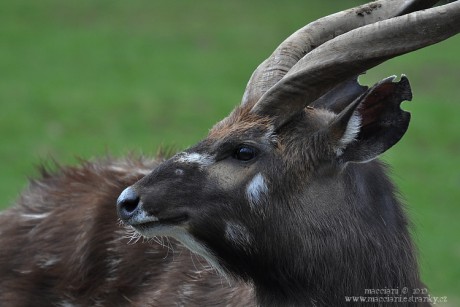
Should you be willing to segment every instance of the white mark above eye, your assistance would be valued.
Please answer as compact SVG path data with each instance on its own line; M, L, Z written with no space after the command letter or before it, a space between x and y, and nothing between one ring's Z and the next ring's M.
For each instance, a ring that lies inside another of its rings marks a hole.
M211 155L205 154L200 154L195 152L189 153L184 152L179 154L178 153L178 157L176 161L180 163L193 164L197 164L202 167L208 166L215 162Z
M262 197L268 192L268 188L265 182L265 180L261 173L258 173L249 183L247 187L246 192L251 208L254 209L261 204L262 200Z

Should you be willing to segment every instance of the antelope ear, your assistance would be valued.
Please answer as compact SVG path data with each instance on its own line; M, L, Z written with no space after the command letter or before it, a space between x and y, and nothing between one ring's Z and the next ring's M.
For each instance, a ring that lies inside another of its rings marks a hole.
M395 76L382 80L364 93L340 113L336 119L331 123L328 130L332 139L334 150L340 160L344 162L366 162L375 158L390 148L400 140L405 133L408 127L410 119L410 113L405 111L400 108L401 102L405 100L412 100L412 95L410 85L408 79L403 75L399 82L394 82Z

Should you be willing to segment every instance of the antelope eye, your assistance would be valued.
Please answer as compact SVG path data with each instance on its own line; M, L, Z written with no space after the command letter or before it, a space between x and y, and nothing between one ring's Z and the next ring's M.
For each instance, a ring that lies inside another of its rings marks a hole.
M248 146L241 146L237 148L233 154L233 158L234 158L241 161L247 161L251 160L256 157L257 153L256 149L253 148Z

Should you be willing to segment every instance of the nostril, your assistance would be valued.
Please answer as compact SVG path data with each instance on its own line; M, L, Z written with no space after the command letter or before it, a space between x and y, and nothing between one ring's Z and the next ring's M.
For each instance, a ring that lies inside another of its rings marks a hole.
M135 198L137 199L129 199L124 201L122 205L124 210L129 213L131 213L136 210L139 200L139 198Z
M128 187L122 192L118 198L117 203L118 212L121 218L123 219L127 219L131 217L138 207L140 198L132 187Z

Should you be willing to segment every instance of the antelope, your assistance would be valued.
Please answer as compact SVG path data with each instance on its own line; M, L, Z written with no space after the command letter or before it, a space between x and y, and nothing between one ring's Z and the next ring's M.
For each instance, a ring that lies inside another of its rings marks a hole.
M252 74L240 104L224 119L215 125L201 142L170 157L106 159L84 162L76 167L58 167L54 172L42 167L40 178L32 180L15 205L0 215L0 302L6 306L338 306L346 304L346 297L366 295L365 289L397 289L400 301L361 301L362 304L430 305L429 294L413 295L411 289L424 287L420 279L415 248L408 231L408 219L384 165L377 158L401 139L409 126L410 114L400 108L401 102L413 98L407 76L385 78L369 88L358 83L359 75L389 59L444 40L460 32L460 1L431 8L435 1L411 0L380 0L325 17L309 24L289 37Z

